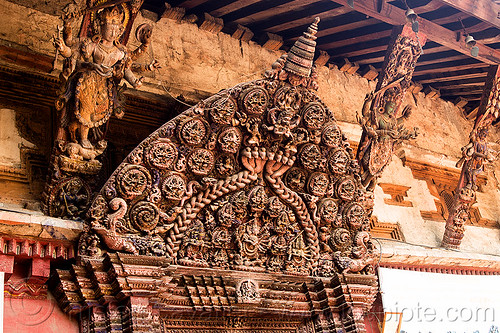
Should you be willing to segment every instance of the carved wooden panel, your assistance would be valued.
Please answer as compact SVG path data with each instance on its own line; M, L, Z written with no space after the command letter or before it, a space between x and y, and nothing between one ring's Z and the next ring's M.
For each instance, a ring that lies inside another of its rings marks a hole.
M385 194L391 195L391 198L384 198L384 202L389 205L395 205L407 207L413 207L413 203L404 199L407 197L407 192L411 187L386 183L377 183L381 187Z

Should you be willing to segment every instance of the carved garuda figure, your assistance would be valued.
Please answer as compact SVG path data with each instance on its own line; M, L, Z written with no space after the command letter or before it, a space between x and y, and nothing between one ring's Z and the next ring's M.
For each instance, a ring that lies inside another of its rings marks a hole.
M418 129L414 128L410 130L404 127L403 122L411 115L411 106L405 106L399 114L403 97L410 84L416 62L421 53L421 43L425 43L425 36L417 36L408 25L393 30L393 37L388 49L384 64L378 81L376 90L366 95L361 116L357 115L358 121L362 127L363 132L357 154L357 158L360 164L362 172L362 182L371 192L376 184L376 180L390 161L395 145L405 140L416 138Z
M118 87L123 78L134 87L141 86L142 78L137 79L132 72L132 68L137 71L152 70L159 67L156 61L146 66L133 63L147 48L151 35L151 28L145 24L138 28L136 35L141 44L137 49L131 52L122 44L124 32L129 33L131 24L142 2L136 0L115 5L104 2L95 3L90 0L87 9L82 10L71 4L65 8L63 17L64 27L58 27L59 35L54 37L54 45L56 49L56 59L60 54L64 59L63 71L60 76L63 82L62 92L56 102L59 121L50 169L50 177L44 193L45 198L44 206L47 214L68 219L83 219L93 194L99 182L97 176L102 166L101 157L107 146L105 135L108 121L113 114L119 118L123 116L124 99L123 92L126 86ZM85 13L83 20L79 39L73 38L72 31L73 21Z
M318 18L291 49L289 53L278 59L262 79L240 84L206 99L165 124L141 143L116 170L94 200L89 210L87 228L80 241L80 256L91 256L103 250L166 257L180 265L290 274L331 276L338 272L373 272L373 265L378 257L367 230L373 202L361 183L359 168L346 139L342 134L331 111L316 95L317 83L313 61ZM94 243L97 234L101 242Z

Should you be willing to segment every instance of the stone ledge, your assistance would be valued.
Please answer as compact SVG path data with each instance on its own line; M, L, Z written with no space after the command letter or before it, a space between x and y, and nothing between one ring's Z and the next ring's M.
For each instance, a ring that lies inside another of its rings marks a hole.
M0 204L0 234L7 234L12 237L19 235L25 237L33 237L38 239L59 240L76 241L83 227L83 222L62 219L46 216L40 212L14 208L10 208L4 204Z
M432 271L436 271L457 274L471 275L494 274L500 274L500 256L458 251L415 245L407 243L382 239L378 239L382 245L380 266L413 270Z

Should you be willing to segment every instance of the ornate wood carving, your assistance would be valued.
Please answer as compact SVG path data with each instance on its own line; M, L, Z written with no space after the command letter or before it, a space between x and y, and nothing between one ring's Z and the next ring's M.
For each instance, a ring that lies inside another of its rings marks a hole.
M331 112L316 95L317 83L313 60L318 18L288 52L276 61L263 79L240 84L204 100L162 126L133 150L108 180L91 204L79 248L82 264L69 271L60 271L54 283L59 302L67 312L76 313L90 307L89 321L99 321L107 316L131 317L130 322L121 321L122 329L159 331L159 327L151 327L156 315L162 318L163 329L169 332L187 332L193 323L207 332L241 327L243 331L264 331L268 330L310 332L313 324L316 332L364 331L363 315L369 308L377 291L374 267L379 256L368 231L373 204L372 194L362 187L359 167ZM213 320L185 321L200 311L213 314ZM116 303L118 312L109 307Z
M417 134L417 127L410 131L403 126L403 122L411 113L410 107L406 106L401 111L401 104L404 95L411 84L411 80L415 65L421 53L421 48L426 40L425 35L414 33L409 25L394 28L393 35L386 54L383 67L379 77L375 91L366 96L361 116L357 115L358 121L363 128L363 132L357 152L357 158L361 167L362 175L362 184L372 191L377 179L390 161L395 145L407 139L415 138Z
M495 158L493 152L487 145L487 135L493 121L497 121L500 116L500 78L498 66L492 66L489 71L477 117L472 131L470 135L470 141L466 146L462 147L462 157L457 163L457 167L462 167L462 171L456 188L454 197L446 223L445 231L442 242L443 247L451 249L458 249L465 232L464 226L470 219L471 207L475 202L475 194L478 187L478 175L483 172L484 164L494 161Z
M370 232L373 237L376 237L392 239L403 241L405 241L405 238L399 223L394 223L380 222L376 216L372 216L370 220Z
M384 202L389 205L395 205L407 207L413 207L413 203L410 201L406 201L404 197L407 197L407 192L411 187L386 183L379 183L378 185L381 187L385 194L391 195L391 198L384 198Z
M132 72L133 63L147 48L151 35L151 27L144 25L138 27L136 34L141 44L136 50L129 52L121 42L127 40L132 21L143 1L132 1L114 6L114 2L106 3L90 3L90 8L86 10L77 8L72 4L68 5L63 16L64 26L55 38L56 55L61 54L65 59L61 77L64 83L61 94L55 103L58 114L58 129L52 155L49 179L45 192L45 211L48 215L72 219L83 219L93 192L99 183L97 175L101 169L103 162L99 160L107 146L105 136L108 121L113 114L119 118L123 117L124 99L123 92L126 86L120 87L120 82L124 79L134 87L142 85L142 78L137 79ZM79 40L73 40L72 21L85 12ZM159 64L154 62L148 66L135 66L139 69L151 69Z
M455 169L430 164L410 159L405 159L404 164L409 167L412 171L413 176L417 179L426 181L429 191L435 198L436 211L421 211L422 218L429 220L440 222L446 222L449 212L452 207L455 190L461 173ZM498 221L487 219L481 216L479 209L471 207L470 219L465 222L466 225L472 225L490 228L498 228ZM483 174L477 175L476 184L480 190L486 183L488 178Z

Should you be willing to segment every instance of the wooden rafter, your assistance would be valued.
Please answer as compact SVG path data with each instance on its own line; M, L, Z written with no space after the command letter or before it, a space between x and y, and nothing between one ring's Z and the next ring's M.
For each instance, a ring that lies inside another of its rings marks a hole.
M447 5L461 11L462 12L475 17L479 19L490 23L494 26L500 28L500 18L498 15L500 12L500 5L497 4L490 0L459 0L461 1L453 0L436 0L439 2Z
M467 48L463 40L456 41L456 33L432 22L419 17L418 20L420 24L420 32L427 35L429 39L440 44L448 47L459 52L470 56L470 49ZM394 25L402 25L406 20L405 11L388 3L383 3L383 7L380 12L377 11L376 2L369 0L355 0L355 10L362 13L373 17L387 23ZM500 63L500 51L491 48L479 42L475 45L479 48L479 55L475 58L487 64L496 64ZM347 6L347 0L331 0L337 3Z

